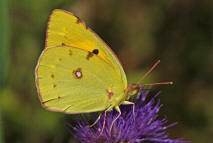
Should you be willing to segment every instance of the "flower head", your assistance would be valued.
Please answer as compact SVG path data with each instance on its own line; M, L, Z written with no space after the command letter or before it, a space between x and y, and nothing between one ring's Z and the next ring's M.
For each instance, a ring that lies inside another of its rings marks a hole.
M74 137L82 143L188 143L179 139L169 139L166 129L177 124L178 123L173 123L169 125L164 125L168 122L166 118L158 119L158 113L161 107L160 100L155 101L160 92L157 93L151 100L147 101L147 97L150 91L151 90L147 90L141 89L136 97L135 108L135 115L133 115L132 105L122 105L120 106L122 114L116 121L113 126L111 133L110 129L112 122L118 114L115 110L107 113L106 119L106 123L105 127L103 131L100 135L104 120L104 116L103 115L94 128L88 128L89 122L82 119L80 119L75 127L68 126L72 128L71 132L74 136Z

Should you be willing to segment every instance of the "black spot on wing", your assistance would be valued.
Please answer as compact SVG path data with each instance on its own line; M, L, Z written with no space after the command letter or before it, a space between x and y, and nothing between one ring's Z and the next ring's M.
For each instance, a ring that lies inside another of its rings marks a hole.
M88 51L88 54L86 58L87 58L88 61L92 56L93 58L94 53L96 55L98 55L99 51L98 49L94 49L92 52Z
M98 55L99 51L98 49L95 49L91 52L93 53L97 55Z

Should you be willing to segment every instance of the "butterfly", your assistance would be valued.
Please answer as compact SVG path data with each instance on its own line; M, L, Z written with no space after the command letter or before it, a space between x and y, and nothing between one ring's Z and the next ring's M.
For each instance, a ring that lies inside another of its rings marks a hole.
M128 84L126 75L117 57L114 53L101 38L86 25L83 21L73 14L65 10L55 9L51 14L48 22L46 35L45 48L42 52L35 70L35 80L38 93L42 106L48 110L59 112L64 112L69 114L88 113L90 112L105 111L105 113L114 109L119 113L118 115L111 125L118 119L121 114L119 106L122 104L127 105L132 104L134 110L134 103L129 101L130 96L134 94L141 86L141 84Z

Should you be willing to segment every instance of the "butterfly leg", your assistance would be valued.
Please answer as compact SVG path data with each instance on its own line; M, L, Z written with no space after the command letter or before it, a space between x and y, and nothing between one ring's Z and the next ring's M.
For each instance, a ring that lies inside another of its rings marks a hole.
M90 125L90 127L92 127L97 124L97 123L100 119L102 115L102 113L101 113L93 124Z
M118 115L113 121L110 128L110 134L113 126L113 125L118 118L120 117L121 113L119 106L115 106L116 111L119 113Z
M132 111L133 109L133 118L135 122L135 103L133 102L128 101L124 101L120 104L127 105L132 105L133 106Z
M102 134L105 127L106 118L106 114L108 110L105 110L104 115L104 120L102 128L100 133L99 136Z

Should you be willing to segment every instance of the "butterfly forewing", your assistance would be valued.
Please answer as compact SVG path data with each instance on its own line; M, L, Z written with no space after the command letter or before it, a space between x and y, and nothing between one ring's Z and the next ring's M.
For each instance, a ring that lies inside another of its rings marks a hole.
M82 20L72 14L72 13L62 10L55 9L52 13L49 20L48 25L46 43L46 48L47 48L60 45L66 45L78 48L92 52L95 50L98 51L98 56L106 62L112 65L117 73L119 74L121 80L123 85L127 88L127 81L126 76L120 63L116 56L107 45L103 42L104 41L88 27L86 25Z

